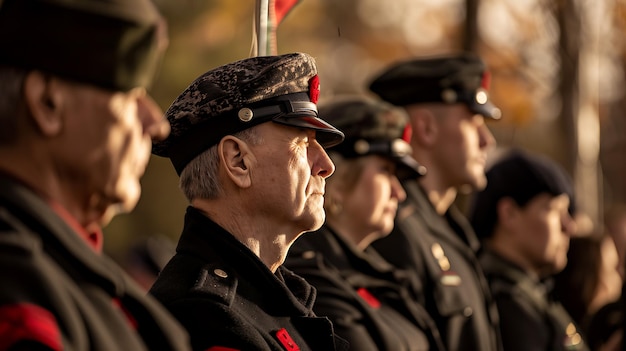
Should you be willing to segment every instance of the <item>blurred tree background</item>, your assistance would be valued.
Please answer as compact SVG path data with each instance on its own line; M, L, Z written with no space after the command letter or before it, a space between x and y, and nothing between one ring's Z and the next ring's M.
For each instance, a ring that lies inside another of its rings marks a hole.
M278 30L278 53L307 52L316 58L321 82L321 100L340 94L367 93L367 84L372 77L392 62L416 57L466 50L477 52L484 58L492 73L491 98L503 110L503 119L489 124L498 142L498 152L515 146L549 156L564 166L575 179L578 207L598 223L605 205L626 200L626 121L623 115L626 108L624 95L626 0L302 0L283 21ZM164 110L189 83L205 71L226 63L251 56L255 0L155 0L169 23L170 44L158 77L150 92ZM154 156L143 179L143 194L135 212L117 217L106 229L105 251L121 261L130 245L143 238L158 234L177 239L180 232L187 203L178 189L177 176L168 160Z

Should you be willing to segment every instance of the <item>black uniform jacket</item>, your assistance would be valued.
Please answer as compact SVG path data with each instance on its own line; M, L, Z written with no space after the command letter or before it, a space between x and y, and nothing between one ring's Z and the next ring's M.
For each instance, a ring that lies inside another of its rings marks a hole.
M331 322L328 318L315 316L312 310L316 290L303 279L281 266L274 275L255 254L230 234L195 208L189 206L185 218L185 224L175 255L162 271L150 292L168 308L188 330L195 350L206 350L212 347L225 347L236 350L336 350L345 345L345 340L335 339Z
M344 240L327 226L323 226L320 230L301 236L291 248L285 265L303 277L317 289L318 293L314 307L315 314L328 316L332 320L337 334L350 342L352 350L366 351L385 350L392 351L415 350L440 350L443 344L433 322L422 307L411 294L408 281L402 271L397 270L386 262L373 250L358 252L355 247Z
M531 351L588 350L570 316L561 304L552 298L549 289L549 284L545 284L526 273L515 265L490 251L486 250L481 254L480 261L489 282L500 313L501 331L505 351Z
M9 350L15 347L24 347L28 349L100 351L123 350L189 350L188 338L183 328L167 312L160 304L150 297L110 259L98 254L51 209L48 204L27 188L0 174L0 350Z
M454 205L443 217L437 213L423 190L416 181L412 180L403 184L407 194L407 200L403 202L399 211L394 229L390 235L371 244L387 261L398 267L414 273L414 286L423 296L422 303L436 323L448 350L457 351L493 351L502 349L498 326L497 308L491 296L488 285L476 256L476 252L480 245L468 221Z

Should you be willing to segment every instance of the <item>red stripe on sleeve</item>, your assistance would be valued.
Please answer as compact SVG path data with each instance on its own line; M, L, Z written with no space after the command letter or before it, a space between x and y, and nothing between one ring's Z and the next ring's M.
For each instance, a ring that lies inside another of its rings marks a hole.
M62 351L61 334L54 316L51 312L37 305L26 303L15 304L0 306L0 351L8 350L12 346L16 344L20 341L33 341L44 345L53 350Z

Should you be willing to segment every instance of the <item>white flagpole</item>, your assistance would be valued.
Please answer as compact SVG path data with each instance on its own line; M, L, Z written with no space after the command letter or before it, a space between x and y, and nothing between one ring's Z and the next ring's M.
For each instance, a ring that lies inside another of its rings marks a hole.
M258 12L257 23L257 56L268 56L268 36L269 14L269 0L257 0L257 8Z

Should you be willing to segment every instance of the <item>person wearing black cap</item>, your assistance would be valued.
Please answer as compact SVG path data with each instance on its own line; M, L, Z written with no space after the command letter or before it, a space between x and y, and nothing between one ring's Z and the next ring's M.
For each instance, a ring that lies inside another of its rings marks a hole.
M468 53L422 58L400 62L391 66L372 81L369 88L382 99L395 105L404 107L408 114L412 133L411 142L414 158L429 170L425 176L404 181L403 185L408 197L399 210L394 231L388 236L372 244L391 264L413 273L415 289L422 292L420 300L437 324L448 349L460 351L471 350L492 351L502 349L499 335L497 310L476 255L479 243L468 221L454 203L458 192L465 189L479 189L485 186L484 168L488 153L495 145L494 137L485 124L485 119L500 119L500 111L490 102L488 94L488 71L480 58Z
M318 117L316 101L319 95L319 81L314 59L303 52L282 55L249 58L221 66L204 73L177 97L166 112L173 130L168 138L154 144L153 153L169 158L180 177L180 187L190 202L175 256L168 262L150 290L186 327L195 350L334 350L346 346L345 341L335 337L329 318L317 317L312 310L316 291L303 279L282 266L290 246L304 232L318 229L324 222L323 198L326 178L334 172L334 165L324 149L342 142L344 134Z
M292 246L286 263L287 267L303 277L318 290L314 311L319 315L329 316L337 334L350 342L351 349L364 351L371 350L441 350L443 345L435 325L422 306L418 304L405 273L392 267L370 247L371 242L390 234L397 208L406 196L398 178L418 177L426 171L411 156L411 147L402 137L408 119L404 111L389 104L360 97L337 98L319 108L320 114L330 123L344 132L346 137L343 143L328 149L329 154L336 166L336 171L327 184L325 196L326 222L319 231L305 234Z
M102 252L102 229L116 213L132 211L140 195L140 180L150 156L151 140L167 137L169 125L157 105L146 92L167 42L164 20L149 0L104 1L94 0L71 1L57 0L0 0L0 164L0 350L189 350L189 338L178 322Z
M572 217L574 197L572 184L566 172L554 162L545 157L515 150L496 161L486 174L488 182L486 188L475 194L470 211L470 220L479 237L486 242L480 257L480 262L487 276L500 313L502 337L505 350L588 350L572 319L560 303L552 297L549 280L551 276L562 270L566 265L570 236L575 233L576 223Z

